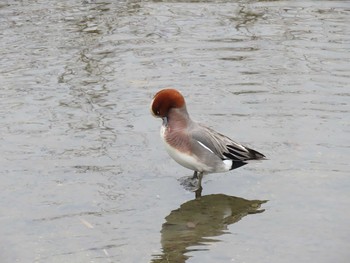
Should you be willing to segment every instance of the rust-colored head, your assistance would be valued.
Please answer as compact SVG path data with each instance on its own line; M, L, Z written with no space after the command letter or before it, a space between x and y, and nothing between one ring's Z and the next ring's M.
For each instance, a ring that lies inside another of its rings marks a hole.
M167 117L169 110L173 108L180 108L184 106L185 105L185 101L183 96L182 96L180 92L174 89L163 89L156 94L152 100L150 109L152 114L156 117L161 117L159 118Z

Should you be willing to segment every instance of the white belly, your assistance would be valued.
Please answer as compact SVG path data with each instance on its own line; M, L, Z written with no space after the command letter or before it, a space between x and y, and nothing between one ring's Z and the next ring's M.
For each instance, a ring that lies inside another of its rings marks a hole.
M166 150L171 157L178 163L183 166L187 168L195 171L202 172L209 171L210 169L208 166L201 162L194 156L191 155L187 153L182 152L173 147L166 142L164 134L166 129L167 128L163 126L162 125L160 134L165 146Z

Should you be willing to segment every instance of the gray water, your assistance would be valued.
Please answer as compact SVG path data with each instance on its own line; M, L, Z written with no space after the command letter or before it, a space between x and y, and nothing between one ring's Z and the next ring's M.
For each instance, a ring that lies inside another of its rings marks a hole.
M0 2L0 188L0 262L247 262L350 262L350 179L349 175L350 119L350 1L92 1L13 0ZM189 112L193 118L266 155L270 160L249 165L227 173L209 175L203 179L203 199L194 201L194 194L185 190L177 179L192 173L168 158L159 137L160 121L150 115L149 104L156 91L169 86L179 89L185 96Z

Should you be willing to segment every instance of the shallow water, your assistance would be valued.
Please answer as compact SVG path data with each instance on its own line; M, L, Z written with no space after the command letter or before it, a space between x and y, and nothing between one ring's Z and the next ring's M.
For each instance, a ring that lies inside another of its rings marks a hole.
M348 262L350 258L350 182L348 161L350 141L349 125L350 47L350 5L348 1L59 1L37 0L33 1L9 1L0 4L0 98L1 200L0 254L2 262L150 262L166 258L168 252L181 251L176 255L189 262ZM265 154L270 161L248 165L229 173L209 175L203 181L204 208L213 195L220 194L219 205L213 210L206 208L188 214L194 217L206 212L213 217L221 216L229 219L237 200L270 200L261 205L262 213L248 215L249 207L239 213L239 221L204 220L205 229L198 227L198 221L182 216L173 224L184 222L187 228L198 236L186 243L176 230L169 240L167 222L175 212L193 202L193 194L183 189L177 179L192 173L168 158L159 138L160 121L150 115L148 107L153 96L160 88L174 86L185 95L192 117ZM232 206L220 209L226 198L232 201ZM217 229L214 235L209 229Z

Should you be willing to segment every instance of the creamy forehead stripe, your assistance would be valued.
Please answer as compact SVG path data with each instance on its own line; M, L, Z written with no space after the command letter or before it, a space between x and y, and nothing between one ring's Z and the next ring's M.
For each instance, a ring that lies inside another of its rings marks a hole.
M153 110L153 106L154 98L153 98L150 105L150 111L153 116L156 117L156 116Z
M214 153L212 150L205 145L199 141L197 141L200 145L209 151L213 153Z

